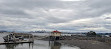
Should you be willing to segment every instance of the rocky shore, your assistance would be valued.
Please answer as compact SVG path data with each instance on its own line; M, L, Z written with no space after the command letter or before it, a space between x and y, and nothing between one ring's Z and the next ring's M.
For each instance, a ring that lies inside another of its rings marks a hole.
M59 37L63 39L61 40L57 40L57 42L71 46L77 46L81 48L79 49L111 49L111 38L103 37L105 38L101 37L89 37L75 36L63 36ZM41 40L49 40L49 37L44 37L46 38L42 38Z
M89 40L58 40L60 41L56 41L63 44L66 44L70 46L77 46L81 48L79 49L111 49L111 45L107 43L97 41Z

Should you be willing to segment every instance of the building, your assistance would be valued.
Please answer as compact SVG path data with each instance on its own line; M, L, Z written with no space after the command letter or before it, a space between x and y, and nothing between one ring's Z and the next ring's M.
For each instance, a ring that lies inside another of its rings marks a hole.
M51 33L50 40L55 41L56 40L60 40L61 34L61 32L60 32L56 30L57 31L52 31Z
M51 34L51 36L61 36L61 32L60 32L56 30L57 31L52 31Z

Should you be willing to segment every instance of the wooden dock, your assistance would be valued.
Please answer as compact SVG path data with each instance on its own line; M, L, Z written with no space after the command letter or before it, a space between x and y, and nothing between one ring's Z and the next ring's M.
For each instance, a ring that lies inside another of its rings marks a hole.
M34 41L34 36L32 34L22 33L13 33L13 36L16 37L24 37L25 40L19 40L15 38L13 38L14 40L13 41L9 41L9 35L8 35L7 39L8 37L8 41L4 42L0 42L0 45L5 44L13 44L26 43L33 43Z
M1 42L0 45L5 44L15 44L26 43L33 43L33 41L21 41L17 42Z

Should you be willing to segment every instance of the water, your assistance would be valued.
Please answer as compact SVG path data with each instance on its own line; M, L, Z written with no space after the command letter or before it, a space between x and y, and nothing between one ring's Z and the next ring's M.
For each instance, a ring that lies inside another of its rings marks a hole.
M0 45L0 49L81 49L79 47L73 46L73 47L61 44L57 42L52 42L39 40L35 40L34 43L30 43L18 44L10 44ZM4 42L3 41L2 37L6 35L7 34L0 34L0 40L1 38L0 42Z

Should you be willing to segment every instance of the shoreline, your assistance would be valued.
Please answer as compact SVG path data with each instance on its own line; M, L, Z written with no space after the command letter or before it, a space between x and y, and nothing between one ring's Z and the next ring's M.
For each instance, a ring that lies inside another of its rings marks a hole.
M76 46L81 48L79 49L111 49L111 44L106 43L92 40L58 40L60 41L56 41L62 44L66 44L70 46Z

